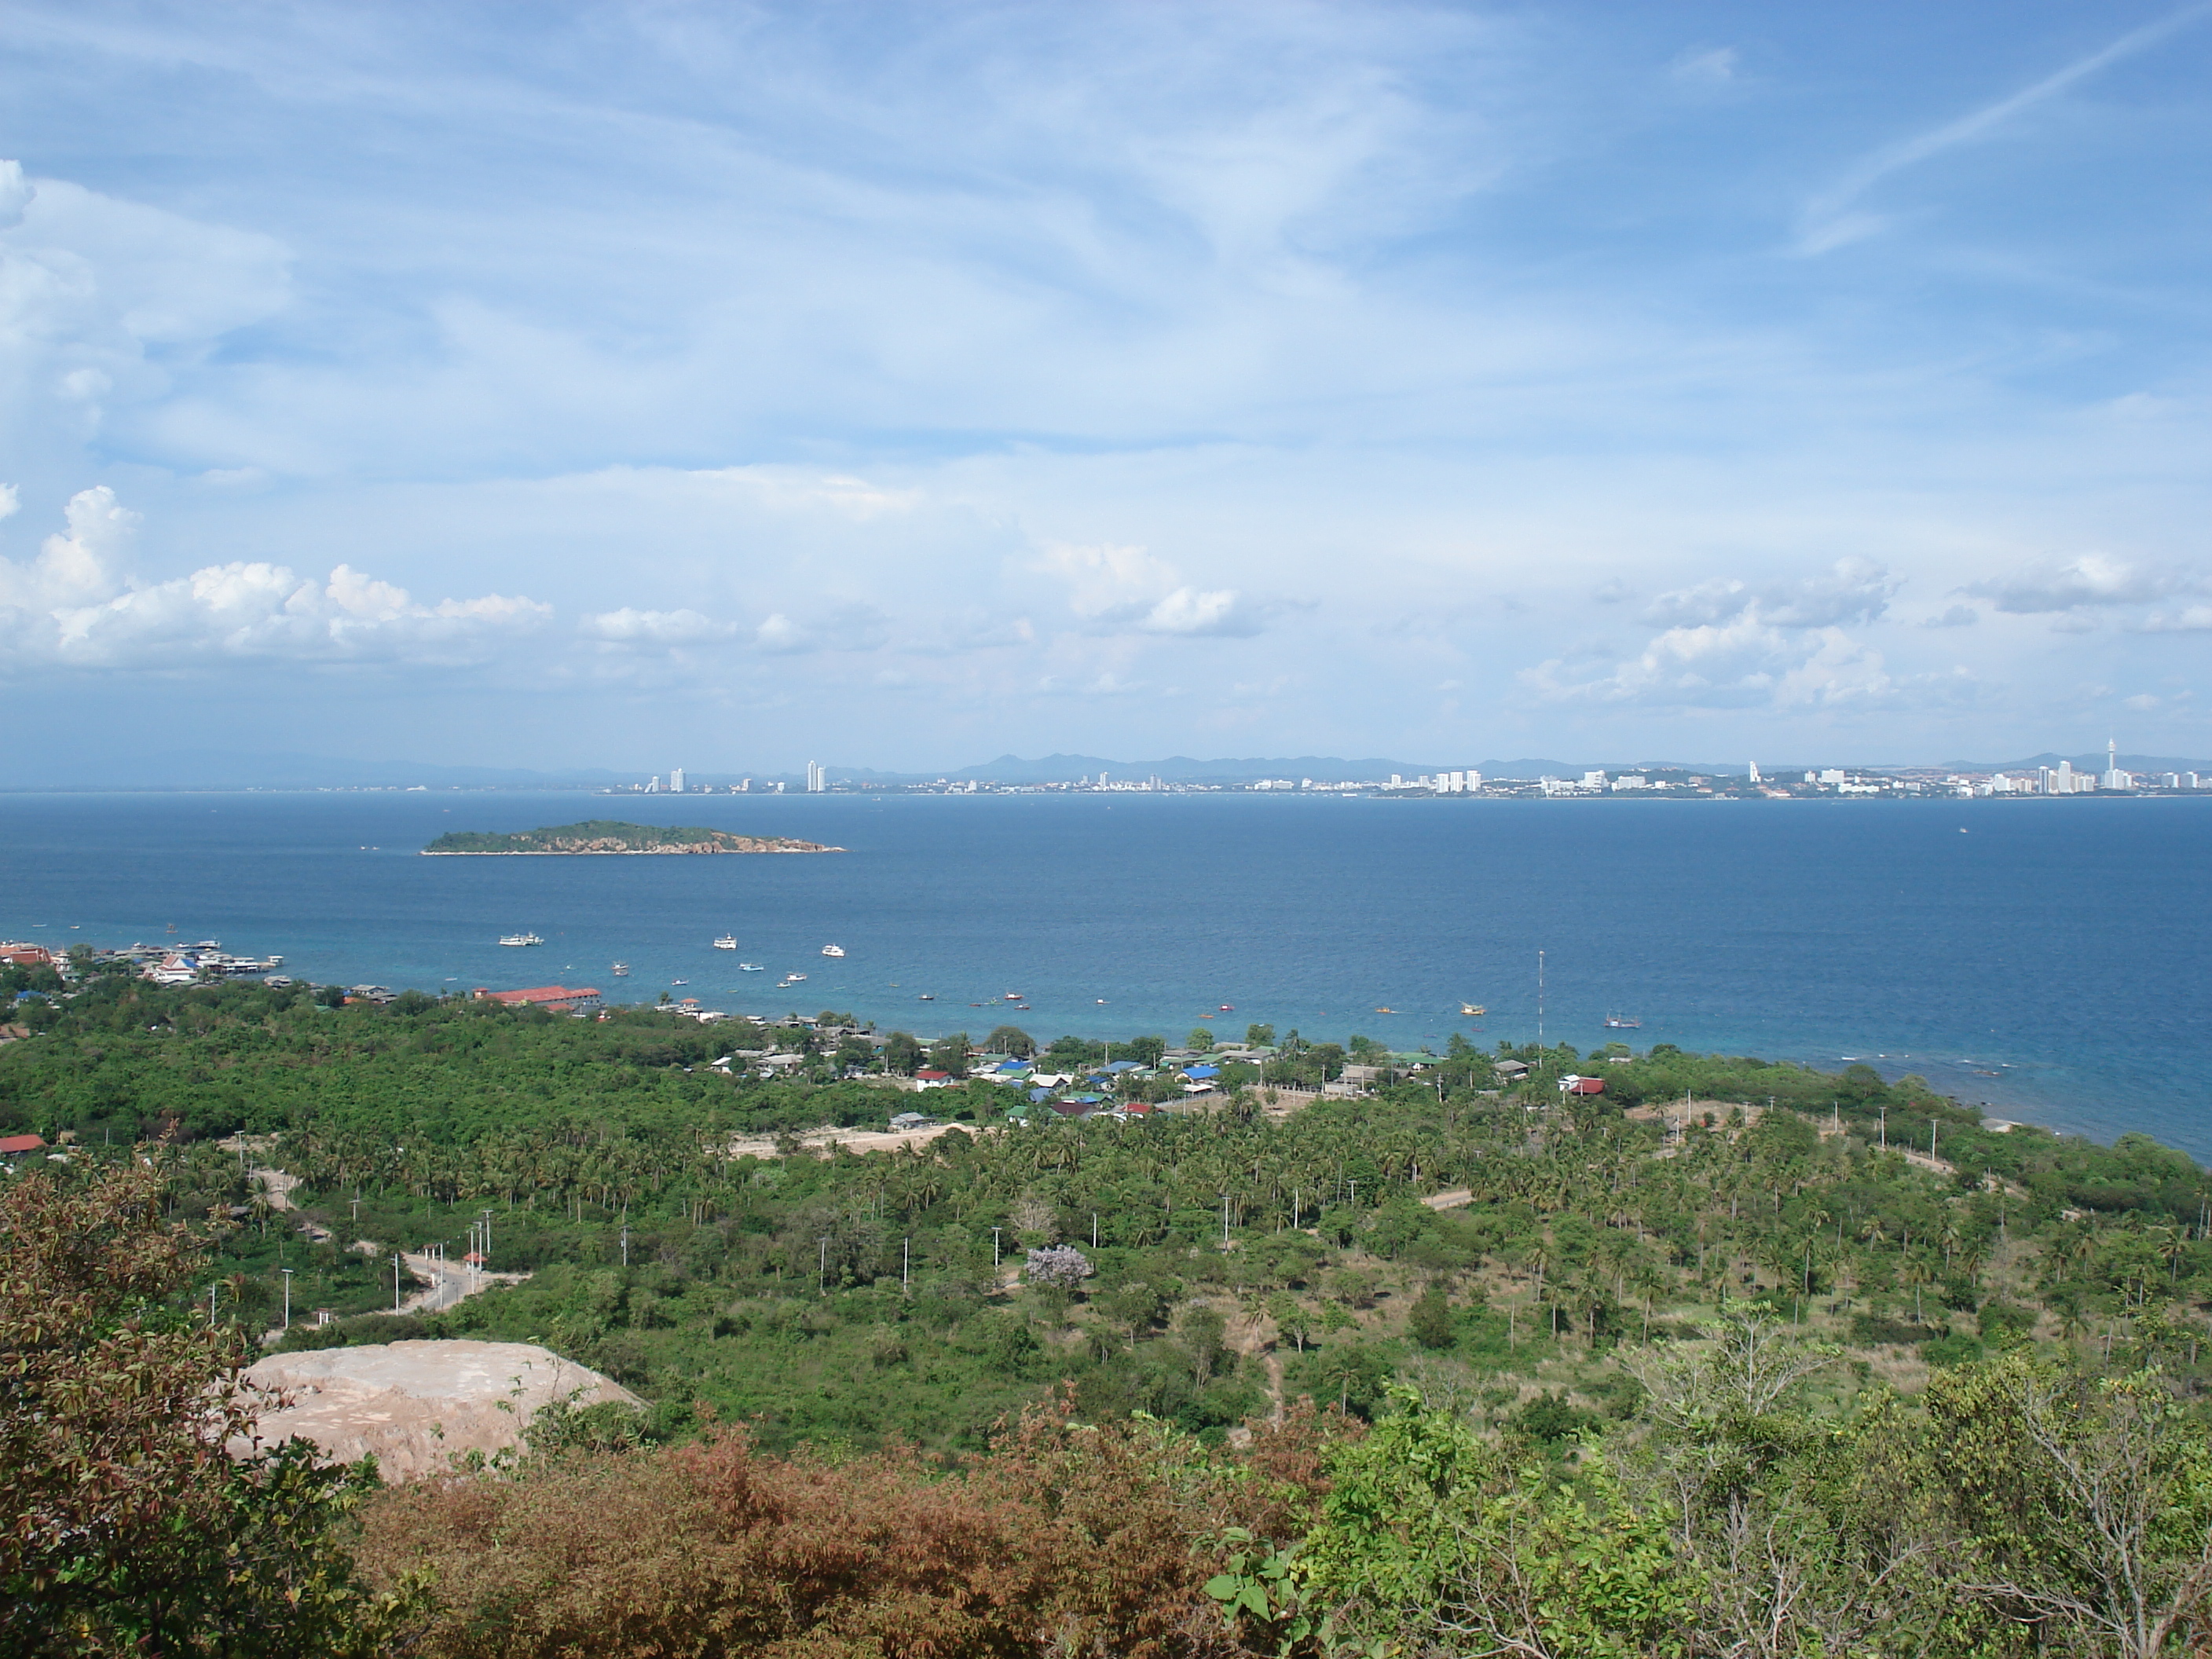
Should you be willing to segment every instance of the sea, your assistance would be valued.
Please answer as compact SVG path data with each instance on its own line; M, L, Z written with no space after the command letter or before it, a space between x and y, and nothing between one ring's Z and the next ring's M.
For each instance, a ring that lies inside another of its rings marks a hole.
M0 935L61 945L215 941L239 954L281 954L295 978L447 993L558 983L597 988L610 1002L687 999L736 1014L838 1012L927 1036L1015 1024L1035 1036L1243 1036L1250 1024L1338 1042L1358 1033L1400 1050L1542 1038L1591 1049L1612 1039L1915 1074L1991 1114L2106 1139L2139 1130L2211 1161L2212 798L1875 801L1500 800L1226 793L636 795L443 791L0 795ZM513 831L593 817L801 838L843 848L821 856L423 858L422 845L447 830ZM501 947L515 933L541 934L542 947Z

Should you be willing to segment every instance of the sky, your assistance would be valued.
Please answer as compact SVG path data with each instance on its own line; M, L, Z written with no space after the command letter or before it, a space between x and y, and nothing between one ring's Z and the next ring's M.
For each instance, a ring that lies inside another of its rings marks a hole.
M2211 756L2212 4L1250 3L180 4L12 0L0 59L0 690L15 752L127 757L170 745L536 768L931 770L1011 753L1386 756L1450 766L1488 757L1900 763L2091 750Z

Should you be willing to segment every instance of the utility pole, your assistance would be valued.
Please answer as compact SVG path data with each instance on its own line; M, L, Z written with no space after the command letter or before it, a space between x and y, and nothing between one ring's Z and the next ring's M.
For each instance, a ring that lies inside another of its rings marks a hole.
M817 1296L826 1294L826 1271L827 1237L823 1236L819 1241L820 1249L817 1274Z
M1880 1149L1886 1152L1887 1148L1886 1130L1886 1104L1879 1109L1878 1124L1880 1140Z
M1222 1195L1222 1247L1225 1253L1230 1248L1229 1231L1230 1218L1229 1195L1224 1192Z
M627 1224L627 1206L625 1206L623 1216L620 1240L623 1266L627 1269L628 1262L629 1229Z
M1001 1239L1002 1227L994 1226L991 1230L994 1235L994 1270L1001 1264Z
M911 1238L909 1235L902 1242L902 1294L910 1287L910 1254Z
M279 1269L283 1275L283 1329L289 1331L290 1292L294 1270L286 1267Z
M1540 1046L1543 1043L1545 1034L1545 951L1539 949L1538 985L1538 1035Z
M1091 1240L1094 1251L1098 1249L1098 1212L1094 1212L1091 1218L1092 1223L1091 1233L1093 1237Z

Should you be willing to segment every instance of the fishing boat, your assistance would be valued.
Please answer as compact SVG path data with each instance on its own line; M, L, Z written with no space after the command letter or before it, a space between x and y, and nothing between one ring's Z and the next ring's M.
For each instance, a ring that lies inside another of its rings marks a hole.
M936 999L933 994L919 994L916 1000L926 1002L934 1001Z
M1486 1007L1483 1005L1462 1002L1460 1010L1462 1016L1468 1018L1478 1018L1486 1014Z
M759 972L765 971L763 965L753 963L742 962L738 964L738 970L742 972Z
M1373 1011L1378 1014L1393 1014L1395 1011L1387 1006L1378 1006Z
M672 986L676 987L688 986L689 982L688 979L678 978L671 981Z
M787 975L787 982L794 983L804 981L808 976L803 973L793 972Z
M1003 1000L1009 1002L1019 1002L1024 999L1026 994L1017 992L1005 993Z
M738 948L738 942L733 935L726 933L712 940L713 948L726 951L733 951Z
M545 941L533 932L503 935L498 941L501 945L506 947L522 947L543 945Z
M1218 1012L1234 1012L1233 1005L1224 1003L1218 1006Z
M842 946L836 944L829 944L821 948L821 955L830 957L843 957L847 953Z
M1606 1028L1629 1030L1640 1029L1642 1023L1640 1018L1625 1015L1617 1015L1607 1013L1603 1022Z
M631 971L629 965L626 963L617 961L611 965L611 971L613 975L618 977L629 976Z

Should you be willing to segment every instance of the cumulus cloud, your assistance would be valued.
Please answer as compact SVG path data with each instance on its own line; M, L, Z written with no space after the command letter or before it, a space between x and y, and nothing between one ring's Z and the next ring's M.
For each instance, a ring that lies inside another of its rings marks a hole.
M320 661L468 660L482 654L492 636L538 625L551 608L526 599L493 595L419 605L403 589L341 564L323 581L303 580L285 566L256 561L209 566L170 580L145 583L121 569L138 519L104 486L78 493L67 505L67 532L47 537L36 560L24 565L0 560L0 664L121 669L165 668L229 659Z
M1855 642L1838 629L1783 629L1746 612L1724 623L1705 623L1668 629L1637 656L1601 676L1577 679L1565 659L1554 659L1522 675L1522 682L1547 702L1686 708L1768 708L1798 712L1886 702L1895 690L1880 653Z
M2000 611L2023 615L2060 613L2090 608L2148 603L2200 586L2202 583L2179 572L2124 561L2100 554L2087 554L2063 563L2045 562L2027 567L2008 577L1968 585L1959 592L1990 600Z
M2178 611L2150 614L2139 626L2139 632L2153 633L2212 631L2212 605L2199 605L2189 606Z
M1246 636L1258 633L1262 624L1249 607L1241 607L1236 590L1201 591L1184 585L1161 599L1136 625L1140 632L1185 635Z
M607 644L635 647L676 647L703 644L730 637L736 632L735 624L718 622L689 608L672 611L624 609L585 616L580 625L584 634Z
M1961 605L1951 606L1939 615L1925 619L1921 625L1931 629L1953 628L1976 625L1979 620L1979 612L1971 606Z
M1046 547L1042 565L1069 583L1069 609L1098 630L1185 636L1247 636L1259 633L1266 624L1262 607L1246 601L1236 589L1206 590L1182 580L1176 568L1139 547L1104 544L1085 545L1055 543Z
M1740 580L1715 580L1658 595L1645 609L1643 620L1654 626L1668 629L1715 626L1747 617L1772 628L1819 629L1871 621L1883 614L1899 584L1882 566L1863 559L1848 558L1838 562L1829 572L1796 581L1755 587Z
M12 160L0 160L0 228L10 228L21 222L25 210L38 192L24 176L20 161Z

